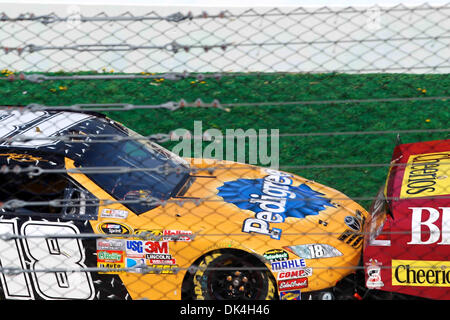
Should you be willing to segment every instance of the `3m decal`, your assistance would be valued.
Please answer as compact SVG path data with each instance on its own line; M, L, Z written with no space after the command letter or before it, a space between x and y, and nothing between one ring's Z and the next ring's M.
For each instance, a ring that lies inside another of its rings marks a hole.
M169 252L169 247L168 242L149 241L145 241L147 242L144 242L144 252L147 254L168 254Z
M77 227L68 223L32 221L28 221L23 224L19 232L16 219L8 220L2 219L0 223L0 234L19 234L25 236L20 243L18 239L10 241L0 240L0 261L2 268L19 268L23 270L30 270L31 272L23 272L16 274L8 274L2 273L0 277L6 298L13 299L35 299L34 291L43 299L49 300L72 299L93 299L95 293L93 283L89 272L73 272L69 271L47 272L38 272L34 271L63 267L69 270L86 268L85 263L84 249L79 238L72 237L80 233ZM50 238L45 235L65 235L69 238ZM25 260L29 261L28 268Z
M312 189L308 185L304 184L297 186L293 186L292 176L276 170L266 169L266 172L270 174L262 179L239 179L232 181L225 182L222 186L218 188L218 195L222 197L225 201L233 204L241 209L253 211L256 217L244 220L242 231L246 233L257 233L266 235L278 240L280 239L282 230L278 228L271 228L271 224L284 222L286 218L304 218L310 215L318 215L320 211L325 210L327 205L333 207L329 199L323 197L323 194Z
M450 261L436 261L414 260L392 260L392 286L414 286L437 287L450 287Z
M405 169L400 196L402 198L411 198L446 195L450 194L450 177L448 173L448 165L444 164L450 160L450 152L441 152L439 153L432 153L413 155L409 157L408 162Z

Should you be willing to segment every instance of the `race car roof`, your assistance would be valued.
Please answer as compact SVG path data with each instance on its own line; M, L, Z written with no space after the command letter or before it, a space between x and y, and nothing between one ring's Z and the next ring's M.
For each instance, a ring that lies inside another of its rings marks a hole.
M392 159L392 163L388 177L386 188L386 194L387 198L410 199L414 199L447 196L450 195L450 140L438 140L397 145L394 150Z
M124 128L120 125L101 114L94 112L82 112L69 110L57 109L31 111L24 108L0 108L0 165L10 165L13 163L21 166L27 164L31 164L39 166L46 166L49 162L43 159L51 159L51 163L59 164L67 156L78 153L80 149L80 143L74 143L66 136L80 133L88 137L95 136L100 136L103 132L107 133L108 125L112 125L117 129L125 134Z

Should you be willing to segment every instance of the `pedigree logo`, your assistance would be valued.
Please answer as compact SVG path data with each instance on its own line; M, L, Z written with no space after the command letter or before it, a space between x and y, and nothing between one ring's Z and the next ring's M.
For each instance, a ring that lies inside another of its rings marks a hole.
M450 194L450 152L442 152L440 153L433 153L413 155L409 157L408 162L405 167L405 172L402 183L400 198L410 198L446 195Z
M413 260L392 260L392 286L413 286L436 287L450 287L450 261L435 261Z

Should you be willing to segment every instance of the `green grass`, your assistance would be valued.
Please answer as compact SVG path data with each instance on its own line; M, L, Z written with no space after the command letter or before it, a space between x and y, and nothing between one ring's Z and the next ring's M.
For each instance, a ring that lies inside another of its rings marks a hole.
M179 81L131 80L64 81L47 81L40 83L32 83L25 81L0 81L0 93L6 105L24 105L35 103L51 106L81 103L112 103L155 104L184 99L190 103L200 97L205 103L217 99L222 103L303 101L354 99L375 99L409 97L450 96L450 75L371 74L361 75L339 74L272 74L268 75L236 75L218 80L208 79L201 83L193 78ZM225 133L225 129L279 129L279 134L300 133L429 129L447 129L450 118L449 101L441 100L420 101L420 100L398 102L344 103L317 105L285 105L233 107L230 112L218 109L198 108L189 108L172 111L162 109L154 110L136 110L107 113L110 117L143 134L166 133L178 128L193 130L194 120L202 120L203 129L216 128ZM280 136L280 164L282 170L284 166L389 163L396 140L396 134L293 137ZM359 168L323 168L309 169L293 168L285 170L336 188L352 197L363 198L374 196L386 177L387 167L363 167ZM403 143L449 138L449 133L427 133L401 134L401 139ZM175 142L161 144L171 150ZM363 206L368 207L371 201L359 201Z

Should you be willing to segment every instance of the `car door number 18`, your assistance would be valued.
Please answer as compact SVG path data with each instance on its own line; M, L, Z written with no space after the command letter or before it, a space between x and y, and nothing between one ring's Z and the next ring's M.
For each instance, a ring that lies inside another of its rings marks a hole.
M50 300L63 299L90 299L94 297L95 291L90 273L81 271L85 267L84 262L85 258L84 249L80 239L73 236L80 233L77 227L69 223L34 221L28 221L23 224L19 231L16 219L6 220L1 219L0 224L0 235L20 234L25 237L20 239L16 238L10 240L0 239L0 260L1 268L7 270L18 270L18 272L1 272L0 279L6 299L35 299L35 293L44 299ZM30 262L29 267L26 264L25 256ZM53 238L49 235L62 236Z

